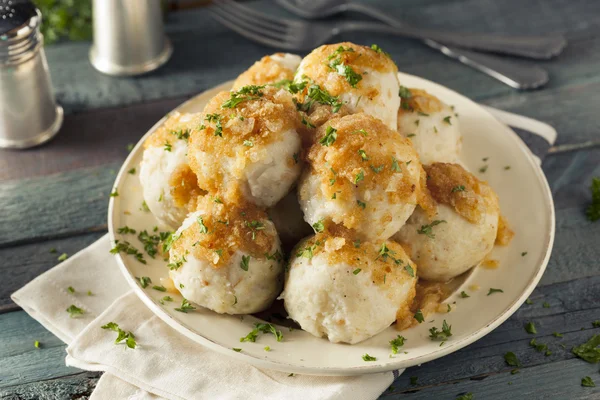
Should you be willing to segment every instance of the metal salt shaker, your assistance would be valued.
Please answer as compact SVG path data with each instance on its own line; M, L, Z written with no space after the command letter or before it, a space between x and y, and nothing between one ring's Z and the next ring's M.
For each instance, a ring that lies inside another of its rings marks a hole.
M0 0L0 148L26 148L38 145L51 139L60 129L63 119L63 110L55 101L43 45L43 36L40 32L41 14L29 0Z
M155 70L167 62L172 53L172 47L165 35L162 15L161 0L93 0L93 45L90 51L90 62L99 71L106 74L116 76L128 76L142 74Z

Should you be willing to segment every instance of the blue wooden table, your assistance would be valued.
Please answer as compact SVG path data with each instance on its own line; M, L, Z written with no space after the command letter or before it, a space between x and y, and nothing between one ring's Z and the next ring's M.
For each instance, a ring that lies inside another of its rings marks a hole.
M375 42L391 54L401 70L441 83L482 103L552 123L559 133L557 145L542 164L555 198L557 222L556 244L546 274L526 305L492 333L461 351L419 367L408 368L381 397L385 399L454 399L461 393L472 392L475 399L600 399L600 374L597 366L575 358L569 349L600 332L591 322L600 319L600 222L590 223L583 213L591 198L589 187L592 176L600 176L600 26L600 2L584 0L382 0L375 3L400 18L431 28L522 34L564 32L570 43L564 54L544 64L552 79L545 89L531 92L517 92L414 41L379 35L345 35L341 39L369 45ZM210 20L202 9L170 14L166 28L176 50L172 59L163 69L144 77L117 79L99 75L87 62L88 42L49 45L46 50L58 99L68 113L58 138L40 148L19 152L0 150L0 399L57 399L88 398L100 374L65 367L65 345L11 302L9 294L56 263L58 253L73 254L105 234L108 197L115 174L127 154L127 144L136 142L156 120L187 98L222 81L234 78L254 61L273 50L251 43ZM523 328L526 321L535 321L538 341L548 344L552 355L536 352L529 344L531 337ZM508 351L514 352L524 366L514 376L502 357ZM271 3L262 1L249 4L273 13L286 14ZM596 380L598 387L581 387L584 375ZM32 345L37 339L43 344L39 350ZM552 332L561 332L564 337L553 337ZM413 385L410 377L419 377Z

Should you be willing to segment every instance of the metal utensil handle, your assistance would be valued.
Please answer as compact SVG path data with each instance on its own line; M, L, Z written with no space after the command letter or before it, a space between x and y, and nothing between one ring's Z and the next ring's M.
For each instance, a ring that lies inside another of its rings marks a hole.
M521 65L492 55L479 53L461 49L452 48L430 40L424 40L425 44L440 51L444 54L480 71L514 88L524 90L529 90L539 88L548 82L549 77L547 71L537 66Z
M502 36L479 33L465 33L445 32L411 27L404 24L391 26L367 22L343 22L336 27L338 32L359 31L364 31L388 33L408 37L423 39L431 39L449 45L483 51L508 54L537 59L548 59L558 54L566 46L566 41L562 35L533 36Z

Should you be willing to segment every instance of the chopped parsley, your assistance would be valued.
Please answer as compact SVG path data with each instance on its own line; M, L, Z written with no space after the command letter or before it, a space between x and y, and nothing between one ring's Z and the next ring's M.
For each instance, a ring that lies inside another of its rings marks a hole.
M242 255L242 259L240 263L241 270L248 271L249 267L250 256L246 256Z
M121 241L123 242L117 240L114 247L110 251L111 254L116 254L121 252L125 253L129 255L133 255L141 264L146 264L146 260L144 259L143 254L127 241ZM62 254L65 256L64 259L66 258L66 254Z
M353 244L354 248L360 248L361 243L360 239L358 239L354 241Z
M594 177L591 184L590 188L592 195L592 202L586 210L586 214L588 219L593 222L600 219L600 177Z
M166 292L167 290L164 286L160 285L161 286L157 285L154 285L152 288L155 290L163 292Z
M528 298L525 302L525 303L529 305L533 304L533 301Z
M443 321L443 322L441 331L437 329L439 328L433 327L429 329L430 334L429 336L431 340L440 340L444 341L448 339L448 338L452 336L451 330L451 326L447 324L446 320Z
M413 133L409 134L408 133L407 138L415 137L417 135Z
M581 379L581 386L584 387L594 387L596 386L592 379L588 376L585 376L585 377Z
M453 187L451 191L452 193L465 191L465 187L464 185L461 185Z
M391 169L396 172L401 172L401 167L400 167L397 159L393 156L392 157L392 165Z
M116 188L108 195L111 197L117 197L119 196L118 189Z
M307 128L312 129L316 127L315 125L310 122L311 121L307 119L303 116L301 121L303 125L305 125Z
M399 91L399 97L403 98L404 99L408 99L412 97L412 93L411 92L408 88L404 86L400 86Z
M324 105L328 105L332 107L332 111L336 113L341 109L342 103L339 98L330 94L325 90L320 88L318 84L312 84L308 87L307 96L310 99L303 104L297 104L299 110L304 111L309 111L313 104L317 102ZM307 83L303 82L295 85L301 86L299 85L303 85L301 91Z
M128 152L131 152L133 150L134 146L134 144L132 143L128 143L130 144L127 144L126 148Z
M295 83L290 80L286 79L283 79L270 85L278 88L282 88L288 91L293 94L296 94L301 91L306 87L307 82L305 81Z
M521 255L523 257L527 255L529 253L527 252L522 252Z
M505 165L504 170L509 170L512 168L510 166L506 166Z
M323 232L325 228L323 223L323 219L320 220L312 224L312 227L316 233L318 233Z
M168 152L171 152L172 150L172 145L170 144L171 143L165 142L164 146L164 150Z
M232 348L233 351L237 352L241 352L243 350L240 348Z
M361 271L361 270L362 269L358 268L356 269L352 272L354 275L358 275Z
M462 298L467 298L471 297L464 291L461 291L460 296Z
M551 355L551 353L548 349L548 347L546 344L538 343L534 337L529 343L529 345L535 349L537 351L543 353L547 356Z
M361 169L359 173L355 176L354 183L354 184L358 184L360 181L364 180L364 171Z
M177 311L185 313L189 313L187 312L189 311L197 309L191 305L188 300L184 298L180 307L174 309Z
M84 310L74 305L70 305L66 310L69 314L71 318L75 318L80 315L82 315L86 312Z
M257 86L259 85L247 85L234 92L231 92L231 97L221 105L222 108L234 108L238 106L242 102L254 100L258 99L263 96L262 90L266 85Z
M363 149L361 149L357 151L363 161L368 161L369 159L369 158L366 153Z
M117 232L120 234L135 234L136 232L136 230L131 228L127 226L123 226L125 227L118 228Z
M150 212L150 210L146 202L147 201L143 201L141 206L140 209L141 211L146 212Z
M415 319L420 323L424 322L424 317L421 310L417 310L414 316Z
M187 129L179 129L181 130L174 131L170 131L170 134L174 135L177 139L182 140L188 140L190 135L190 131Z
M414 269L408 264L404 266L404 268L411 277L413 277L415 276Z
M164 305L165 302L172 302L173 300L174 299L170 296L164 296L163 298L159 300L160 304Z
M490 288L487 295L488 296L494 293L503 293L503 290L502 289Z
M367 362L376 361L377 359L378 358L368 355L370 354L365 353L362 357L363 361Z
M328 56L328 60L331 60L337 57L343 53L344 52L354 52L354 49L350 47L343 47L341 44L332 54Z
M403 346L406 339L402 336L397 334L397 338L394 339L389 342L391 349L392 354L397 354L400 347Z
M276 329L275 326L269 323L256 323L255 328L244 337L240 338L240 342L256 342L257 336L258 338L259 333L270 333L274 335L278 343L283 340L283 336L282 332Z
M132 167L129 171L128 169L128 173L134 175L136 172L136 168L134 167L133 169Z
M203 234L207 234L208 233L208 229L206 225L204 224L203 220L203 216L198 216L197 218L197 222L199 226L199 232Z
M527 333L532 334L537 334L537 331L535 326L533 322L529 322L525 325L525 329Z
M372 44L370 47L372 50L378 53L386 55L388 57L390 57L390 54L384 51L381 47L376 44Z
M372 165L370 165L370 167L376 174L381 172L384 168L384 165L380 165L379 167L376 167Z
M315 248L316 250L317 244L313 244L313 245L305 247L306 248L301 249L298 251L296 256L299 257L304 257L310 259L312 259L314 252Z
M471 392L467 392L469 393L466 393L457 397L455 400L473 400L473 394Z
M36 348L40 348L40 342L36 340L34 343L34 347Z
M167 264L167 267L171 270L177 270L182 267L185 262L187 262L187 260L184 255L182 257L178 259L176 258L171 262Z
M550 304L546 302L543 303L543 308L550 308Z
M479 169L480 174L481 173L485 173L487 171L488 167L487 165L484 166Z
M249 140L244 140L243 143L244 146L249 147L253 147L253 142Z
M561 338L565 335L562 334L557 332L553 332L552 334L554 337Z
M205 116L205 120L209 122L215 122L215 129L214 136L217 136L222 137L222 117L220 114L214 113L212 114L208 114Z
M125 340L125 343L128 348L135 349L137 345L135 338L132 332L126 332L121 329L118 324L113 322L110 322L100 327L103 329L111 330L118 333L117 337L114 343L117 344Z
M330 146L336 141L337 137L337 129L334 128L330 126L328 126L326 130L326 134L325 135L319 142L321 145L326 146Z
M600 362L600 348L597 346L600 346L600 335L593 335L587 342L573 348L572 351L576 356L590 363L596 363Z
M68 292L72 294L75 293L75 289L71 286L70 285L67 289Z
M434 235L432 231L434 227L442 223L446 223L446 221L444 220L435 220L430 224L426 225L422 225L420 229L417 230L417 233L426 235L429 238L434 239L435 237L435 233Z
M248 221L245 222L246 226L250 228L252 232L252 240L256 240L256 232L265 229L265 227L263 223L259 221L256 220L248 222Z
M519 367L522 365L521 364L514 352L507 352L504 356L505 362L510 366Z
M158 247L159 243L166 240L170 237L171 233L169 232L162 232L152 235L145 230L138 233L138 240L144 245L144 249L148 255L152 258L158 253Z
M49 251L49 253L53 254L57 253L57 250L55 248L51 248Z
M593 327L596 328L600 327L600 320L595 320L597 321L593 321L592 324Z
M88 290L87 293L88 296L92 296L93 294L91 290Z
M163 245L162 247L163 253L167 253L171 248L174 242L178 240L181 234L177 235L170 232L168 233L167 233L163 241Z
M451 116L448 116L444 118L443 121L449 125L452 125L451 121L449 120L451 120Z
M270 346L266 346L265 345L264 350L268 352L272 350L271 349Z
M364 210L366 207L366 203L359 200L356 201L358 206L360 207Z
M142 276L144 277L137 278L139 281L142 288L146 288L152 282L150 277Z

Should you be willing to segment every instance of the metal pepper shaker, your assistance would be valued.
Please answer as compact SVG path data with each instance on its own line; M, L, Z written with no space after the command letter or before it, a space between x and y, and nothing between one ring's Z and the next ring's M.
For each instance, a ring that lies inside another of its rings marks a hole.
M63 119L63 109L56 104L43 46L43 36L40 32L41 12L28 0L0 0L0 148L26 148L38 145L51 139L60 129Z
M157 0L93 0L93 45L90 51L90 60L92 65L101 72L109 75L120 76L138 75L152 71L158 68L168 61L172 53L172 47L164 32L161 1Z

